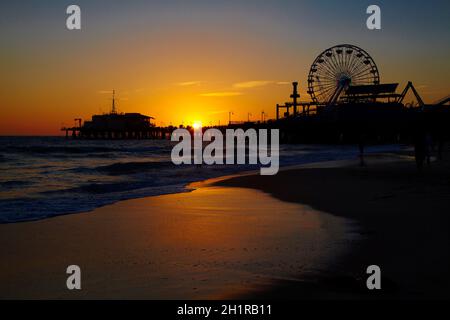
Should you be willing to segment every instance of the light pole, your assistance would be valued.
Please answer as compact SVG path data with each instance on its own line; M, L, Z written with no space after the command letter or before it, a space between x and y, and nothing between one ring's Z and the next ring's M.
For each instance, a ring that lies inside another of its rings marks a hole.
M231 111L229 113L229 126L231 123L231 116L235 114Z

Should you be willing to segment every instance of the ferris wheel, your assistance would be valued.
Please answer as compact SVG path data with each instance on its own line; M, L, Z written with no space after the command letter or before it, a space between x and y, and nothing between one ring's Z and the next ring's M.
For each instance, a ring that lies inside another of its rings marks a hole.
M357 46L346 44L342 44L327 49L317 56L310 69L308 77L308 92L311 96L313 102L317 104L331 104L338 99L341 93L347 89L350 85L371 85L380 83L380 78L377 66L374 61L367 52Z

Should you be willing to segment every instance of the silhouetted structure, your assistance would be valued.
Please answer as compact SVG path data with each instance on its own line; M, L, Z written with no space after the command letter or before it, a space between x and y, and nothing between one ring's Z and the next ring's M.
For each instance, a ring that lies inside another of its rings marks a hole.
M450 110L449 105L450 95L431 105L426 105L410 81L401 93L396 93L398 83L381 84L379 72L375 62L365 50L352 45L345 44L332 47L322 52L313 62L308 77L308 92L311 97L311 102L298 102L298 82L293 82L292 101L276 105L277 120L271 125L280 129L282 142L317 143L354 143L360 146L361 154L366 143L394 143L399 142L414 143L417 153L422 157L423 141L437 141L441 144L450 137ZM417 100L417 104L404 104L403 102L410 89ZM280 109L285 109L284 118L280 117ZM302 106L302 112L297 112L297 106ZM289 111L294 106L294 113ZM417 160L422 163L423 159Z
M116 108L115 99L115 91L113 91L111 113L99 115L93 115L91 121L85 121L82 126L82 119L75 119L76 123L75 127L63 127L61 130L66 132L66 137L71 136L75 138L90 139L164 139L169 137L173 129L172 127L165 128L157 127L150 121L155 118L137 113L118 113Z

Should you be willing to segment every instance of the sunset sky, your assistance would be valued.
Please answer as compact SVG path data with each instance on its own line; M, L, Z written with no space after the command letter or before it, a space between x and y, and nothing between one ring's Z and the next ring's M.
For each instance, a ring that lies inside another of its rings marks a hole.
M308 70L315 57L326 48L342 43L350 43L361 47L370 53L379 68L382 82L400 82L402 88L410 79L427 102L432 102L450 93L450 1L317 1L249 0L111 1L95 0L85 1L26 0L22 1L0 1L0 73L0 135L57 135L62 124L73 125L75 118L89 119L92 114L109 111L111 89L116 90L120 112L138 112L155 117L158 125L191 124L196 120L208 125L227 122L229 110L234 112L233 120L245 120L249 111L254 119L259 119L263 109L270 119L275 117L275 104L287 101L291 90L290 82L299 80L301 100L309 100L305 89ZM366 7L377 3L382 9L382 31L371 31L366 28ZM82 11L82 31L66 30L66 9L69 4L78 4Z

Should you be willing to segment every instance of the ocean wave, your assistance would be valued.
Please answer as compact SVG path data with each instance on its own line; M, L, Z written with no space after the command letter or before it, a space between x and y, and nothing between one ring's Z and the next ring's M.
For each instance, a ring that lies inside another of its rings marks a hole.
M94 183L84 184L76 187L58 190L43 191L39 194L48 196L51 195L74 194L84 193L91 194L98 194L115 193L126 192L134 190L148 187L155 186L151 181L119 181L121 182L103 183Z
M81 194L71 193L56 193L50 197L37 198L35 197L27 197L8 199L0 199L0 224L40 220L57 216L70 214L90 212L96 208L120 201L125 200L150 196L167 194L185 192L189 191L184 184L169 185L154 187L148 187L130 191L129 192L113 193L108 192L99 194L94 197Z
M111 175L125 175L145 172L147 171L172 167L176 167L173 163L169 161L153 161L151 162L125 162L115 163L110 165L100 166L95 168L94 170L99 172L104 173Z
M43 146L6 146L3 150L7 152L23 153L28 154L46 154L57 153L78 154L97 153L118 152L122 151L121 149L108 147L96 146Z
M0 169L3 180L0 184L1 197L0 202L0 224L20 221L37 220L59 215L81 212L87 212L93 209L122 200L185 191L185 186L191 182L257 169L259 165L196 165L176 166L170 160L171 143L165 140L149 141L67 141L62 138L43 138L39 137L21 138L0 138ZM283 166L346 158L355 158L358 151L356 147L290 146L281 146L280 166ZM368 148L367 152L390 149L384 146L379 148Z
M32 184L32 182L28 181L15 180L11 180L9 181L4 181L0 182L0 189L9 189L21 187L28 186Z

